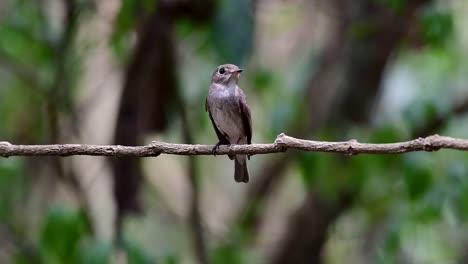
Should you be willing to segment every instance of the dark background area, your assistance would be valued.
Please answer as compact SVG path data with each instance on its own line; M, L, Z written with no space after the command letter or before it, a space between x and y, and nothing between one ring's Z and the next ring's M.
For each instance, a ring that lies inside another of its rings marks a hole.
M93 144L144 145L154 140L194 144L215 144L217 139L203 106L213 71L218 64L233 63L244 69L239 85L247 95L252 114L254 143L271 143L280 132L299 138L331 141L355 138L360 141L377 143L402 141L434 134L468 138L468 19L468 1L390 0L205 0L105 0L2 0L0 4L0 140L18 144L84 143ZM285 153L252 156L250 163L250 184L238 184L233 181L233 163L225 156L181 156L163 155L155 158L47 157L0 159L0 263L395 263L468 263L468 153L444 150L439 152L396 155L363 155L351 156L293 151Z

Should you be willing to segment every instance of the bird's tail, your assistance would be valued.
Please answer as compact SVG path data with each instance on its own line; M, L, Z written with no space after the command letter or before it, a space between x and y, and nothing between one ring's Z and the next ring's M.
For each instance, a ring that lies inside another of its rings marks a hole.
M234 161L235 161L235 165L234 178L236 182L241 182L248 183L249 181L249 174L247 166L247 162L246 155L236 155Z

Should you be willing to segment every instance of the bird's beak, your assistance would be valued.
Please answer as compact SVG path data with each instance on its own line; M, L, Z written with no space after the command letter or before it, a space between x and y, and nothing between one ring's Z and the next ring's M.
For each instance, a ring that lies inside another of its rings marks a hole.
M244 70L242 69L237 69L239 70L235 70L232 72L230 73L232 74L236 76L237 76Z

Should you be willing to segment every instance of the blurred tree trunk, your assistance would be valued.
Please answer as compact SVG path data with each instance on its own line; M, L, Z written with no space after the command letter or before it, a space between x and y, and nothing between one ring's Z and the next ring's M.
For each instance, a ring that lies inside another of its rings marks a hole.
M173 40L173 28L175 20L181 16L187 16L197 22L202 22L211 18L214 7L214 1L179 0L180 1L157 1L154 10L139 23L143 26L138 29L137 42L133 55L126 72L123 91L121 98L114 139L115 144L130 145L136 145L143 144L142 139L147 132L163 132L167 127L170 114L179 111L176 98L177 89L176 72L175 44ZM117 205L117 217L116 222L117 234L119 235L123 216L127 213L141 211L137 197L142 178L142 173L138 158L120 158L111 160L114 173L114 192Z
M319 129L328 117L330 109L333 105L331 101L336 89L336 81L331 81L338 79L340 64L344 59L345 38L345 20L341 16L333 32L330 37L318 60L316 68L312 72L309 80L305 89L307 94L304 98L304 108L308 110L309 121L304 123L302 111L298 113L291 126L284 131L287 134L301 138L305 138ZM272 157L256 180L252 182L247 194L246 205L241 209L241 213L239 221L246 235L251 238L255 236L258 227L261 223L263 215L261 209L267 197L273 193L280 182L285 170L288 166L297 156L298 152L290 151L279 157Z
M160 7L159 8L144 21L142 27L138 32L138 39L133 57L127 69L123 91L121 99L114 140L115 144L130 145L138 145L143 143L142 138L147 131L163 131L167 124L167 108L172 100L175 88L174 71L174 53L171 35L171 23ZM118 229L122 216L127 212L136 212L140 210L137 200L137 195L142 177L138 158L122 158L113 160L114 179L114 187L117 206Z
M342 81L338 84L337 97L333 99L332 104L336 107L330 107L334 127L338 126L343 132L352 124L366 124L370 117L373 105L376 101L384 71L391 55L404 38L407 31L411 26L412 18L427 1L410 1L400 11L390 7L385 3L369 0L354 1L336 0L332 2L346 23L342 24L347 27L342 31L346 33L344 61L337 61L343 68ZM329 228L342 213L352 206L359 193L359 189L348 186L344 186L338 189L334 199L322 197L314 190L309 191L301 206L291 217L289 228L281 242L278 249L272 259L272 263L321 263L322 250L326 241ZM347 159L336 159L336 163L345 163ZM332 87L322 87L323 89L335 89ZM347 165L334 164L339 167ZM338 177L340 175L327 175ZM329 81L329 85L334 83ZM316 121L312 120L311 124Z

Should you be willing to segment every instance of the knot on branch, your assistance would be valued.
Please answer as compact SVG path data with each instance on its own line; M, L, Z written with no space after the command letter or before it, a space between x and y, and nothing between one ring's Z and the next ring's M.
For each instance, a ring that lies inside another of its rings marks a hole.
M152 142L148 145L153 148L154 148L158 147L165 142L155 141L150 141Z
M284 133L280 133L282 134L279 134L276 138L274 142L274 144L282 146L280 145L286 145L287 143L287 137Z
M288 146L291 142L291 138L287 136L283 133L282 133L278 135L274 142L274 144L281 148L283 151L287 150Z
M438 146L437 147L437 143L440 138L440 136L436 134L431 136L430 136L423 139L423 149L426 151L430 152L439 150L442 147Z
M348 147L346 151L345 155L353 156L359 154L356 151L356 146L358 143L359 142L355 139L352 139L348 141L345 143L349 146Z
M0 155L1 156L8 159L9 155L5 153L12 144L6 141L0 141L0 149L2 153Z
M115 149L112 147L106 147L105 150L106 153L109 154L114 154L115 153Z
M156 156L160 154L161 152L161 150L164 146L163 147L164 143L165 142L153 141L148 145L147 145L150 150L153 151Z

